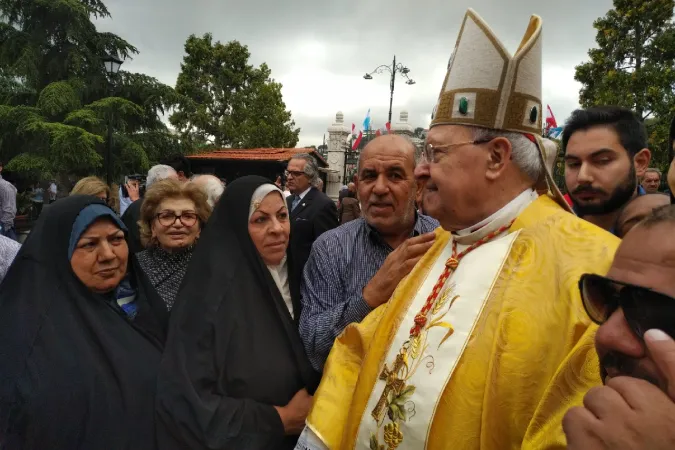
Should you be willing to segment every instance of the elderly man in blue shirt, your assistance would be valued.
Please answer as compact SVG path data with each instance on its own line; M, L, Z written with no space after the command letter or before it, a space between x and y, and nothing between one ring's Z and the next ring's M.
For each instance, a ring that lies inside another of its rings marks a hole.
M400 281L405 277L434 242L435 236L433 232L439 225L436 220L417 213L415 206L417 184L414 176L416 147L412 141L402 136L384 135L373 140L361 151L356 187L362 210L362 217L325 233L316 240L305 268L302 283L302 311L300 319L300 333L310 360L316 370L321 371L336 338L348 324L361 321L372 310L388 301Z

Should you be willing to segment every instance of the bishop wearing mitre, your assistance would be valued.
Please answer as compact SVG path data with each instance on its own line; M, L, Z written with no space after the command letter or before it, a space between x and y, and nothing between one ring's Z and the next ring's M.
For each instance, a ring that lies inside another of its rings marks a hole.
M488 26L473 10L467 11L434 112L425 150L430 178L424 207L441 222L435 243L386 304L372 311L361 323L349 325L335 342L297 449L434 449L480 449L484 450L565 448L561 417L572 406L579 405L588 389L601 383L593 341L595 329L584 312L577 283L583 272L606 274L619 241L615 237L572 214L553 181L542 141L541 63L542 57L541 18L533 16L515 56L509 53Z

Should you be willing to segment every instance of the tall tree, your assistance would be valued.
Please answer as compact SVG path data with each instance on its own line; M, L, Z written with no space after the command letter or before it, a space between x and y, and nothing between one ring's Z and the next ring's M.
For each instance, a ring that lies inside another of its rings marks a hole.
M655 165L665 168L667 164L667 139L670 120L675 111L675 26L672 19L675 0L614 0L614 8L603 17L596 20L593 25L597 31L596 40L598 47L588 51L591 60L576 67L575 79L581 83L580 102L583 107L598 105L616 105L630 108L636 112L640 118L646 121Z
M249 64L250 53L247 47L236 41L226 43L214 42L211 34L205 34L202 38L192 35L186 40L184 57L176 87L176 92L182 96L174 114L170 118L171 123L181 135L182 139L194 147L207 144L217 147L247 148L268 147L296 147L300 130L295 124L282 99L281 84L271 79L271 69L264 63L257 68Z
M116 87L112 97L102 59L108 54L130 59L137 52L136 48L117 35L97 31L91 19L110 16L101 0L0 0L0 157L10 161L7 168L38 180L59 172L80 175L105 172L102 155L105 148L108 123L113 125L113 169L116 176L132 171L147 170L151 160L158 159L163 148L172 148L167 141L176 141L160 118L178 99L173 89L146 75L121 72L114 79Z

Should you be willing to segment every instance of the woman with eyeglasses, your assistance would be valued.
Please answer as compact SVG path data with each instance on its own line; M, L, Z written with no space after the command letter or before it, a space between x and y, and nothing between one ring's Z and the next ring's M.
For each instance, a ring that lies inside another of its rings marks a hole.
M142 242L146 249L136 255L140 266L166 304L167 310L171 311L181 283L191 259L195 245L205 224L212 213L205 192L193 183L183 183L171 178L153 183L146 193L141 208L141 218L139 222Z

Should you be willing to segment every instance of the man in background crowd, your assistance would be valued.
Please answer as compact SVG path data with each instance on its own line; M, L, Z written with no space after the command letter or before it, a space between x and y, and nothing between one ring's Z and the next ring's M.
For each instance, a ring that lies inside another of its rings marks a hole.
M17 210L16 205L16 200L17 190L14 185L2 178L3 163L0 161L0 234L13 240L17 241L17 236L14 227L14 222Z
M655 168L648 168L645 172L641 185L647 194L657 193L659 189L661 182L661 177L662 175L660 170Z
M620 211L631 199L645 193L642 187L638 185L638 179L644 176L651 159L651 153L647 146L647 135L644 124L633 112L627 109L613 106L606 106L574 111L567 123L563 132L562 144L565 155L565 183L573 204L573 208L578 216L612 233Z
M300 333L310 360L316 370L321 371L335 339L349 323L359 322L374 309L387 302L396 287L434 242L433 230L438 227L438 222L415 212L416 181L414 176L415 164L415 146L408 138L395 135L385 135L373 139L360 154L356 189L363 208L362 217L324 234L315 243L305 271L302 289L302 312L300 320ZM351 198L343 197L343 203Z
M164 164L172 167L175 171L177 175L179 181L183 182L187 182L192 176L191 167L190 161L185 157L181 155L175 155L166 160Z
M122 221L128 229L128 244L130 253L137 253L144 250L140 237L140 231L138 223L141 217L141 207L143 199L141 198L132 203L121 217ZM177 172L171 166L163 165L156 165L149 170L146 180L146 190L154 183L161 180L170 178L179 179Z
M133 179L129 179L124 186L120 186L118 191L119 205L119 212L120 216L124 215L124 214L129 206L140 198L140 184L139 180ZM123 194L126 189L126 196Z
M49 203L56 201L58 192L58 188L55 180L52 180L48 190L49 192Z
M357 197L355 183L349 183L348 188L348 192L346 196L344 196L340 204L339 209L340 224L343 224L353 220L358 219L361 215L360 203Z
M213 175L207 174L199 175L193 176L192 181L195 185L199 186L207 195L208 203L213 209L222 195L225 189L224 183L220 179Z
M293 255L293 280L299 287L301 282L303 269L308 258L314 241L325 232L336 227L338 223L337 209L335 203L323 193L316 188L319 178L318 166L314 158L309 154L297 154L289 162L287 168L287 186L292 195L287 198L287 203L290 214L291 230L289 249Z
M140 181L132 179L129 179L124 186L120 186L117 194L120 201L120 216L123 216L127 209L132 203L141 198L140 192L141 188ZM126 190L126 196L124 195Z

